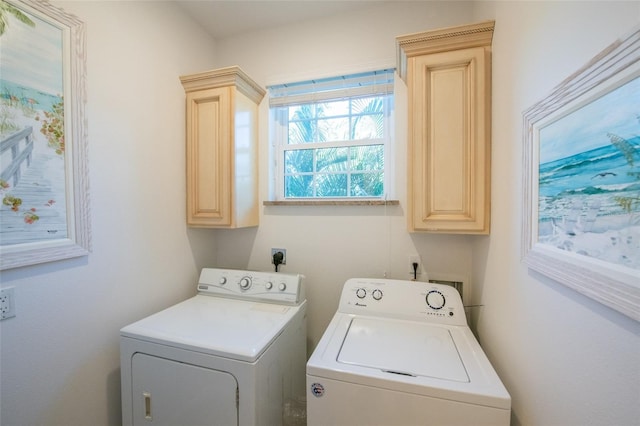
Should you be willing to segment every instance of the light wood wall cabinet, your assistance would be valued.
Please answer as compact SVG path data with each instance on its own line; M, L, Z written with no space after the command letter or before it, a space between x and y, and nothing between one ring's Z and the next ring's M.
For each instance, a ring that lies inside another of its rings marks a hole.
M257 226L259 221L258 200L258 106L266 91L248 77L239 67L235 66L181 77L181 81L186 93L187 224L193 227L220 228L233 228Z
M408 86L409 112L408 175L408 227L411 232L418 231L467 234L488 234L490 227L491 93L491 47L494 21L480 23L413 34L397 37L398 72Z

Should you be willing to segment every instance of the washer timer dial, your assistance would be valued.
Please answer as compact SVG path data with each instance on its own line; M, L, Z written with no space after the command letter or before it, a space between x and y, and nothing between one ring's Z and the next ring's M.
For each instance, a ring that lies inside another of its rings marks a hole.
M446 301L444 295L440 291L436 290L432 290L427 293L426 298L426 302L429 307L435 310L441 310L445 305Z

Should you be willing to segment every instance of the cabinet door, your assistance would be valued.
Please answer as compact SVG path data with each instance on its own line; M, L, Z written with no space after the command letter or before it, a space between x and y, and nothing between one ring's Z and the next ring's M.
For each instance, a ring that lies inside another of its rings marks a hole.
M489 81L485 49L478 47L413 57L410 61L409 78L412 114L411 118L412 140L409 147L410 175L409 198L412 204L409 230L455 233L489 233L489 163L490 159L489 132Z
M232 220L231 189L231 141L232 135L231 90L228 86L187 93L187 130L187 225L204 227L229 226Z
M191 426L215 425L220 426L232 426L238 424L237 394L237 383L232 374L138 353L132 357L132 401L134 426Z

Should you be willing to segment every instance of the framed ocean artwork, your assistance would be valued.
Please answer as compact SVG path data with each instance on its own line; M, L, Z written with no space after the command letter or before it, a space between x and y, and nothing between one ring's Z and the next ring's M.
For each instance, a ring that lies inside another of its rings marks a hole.
M90 249L86 122L84 114L85 106L85 56L84 23L45 1L27 0L0 0L0 159L0 270L87 255Z
M530 268L570 287L640 322L640 27L622 39L618 40L581 69L564 81L548 96L524 112L524 157L523 258Z

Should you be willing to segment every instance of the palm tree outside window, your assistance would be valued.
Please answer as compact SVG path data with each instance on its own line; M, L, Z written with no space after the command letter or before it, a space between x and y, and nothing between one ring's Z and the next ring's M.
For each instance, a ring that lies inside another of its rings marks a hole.
M276 199L283 200L301 199L360 198L382 199L389 195L389 162L393 124L393 84L394 70L390 69L269 87L272 134L275 155Z

